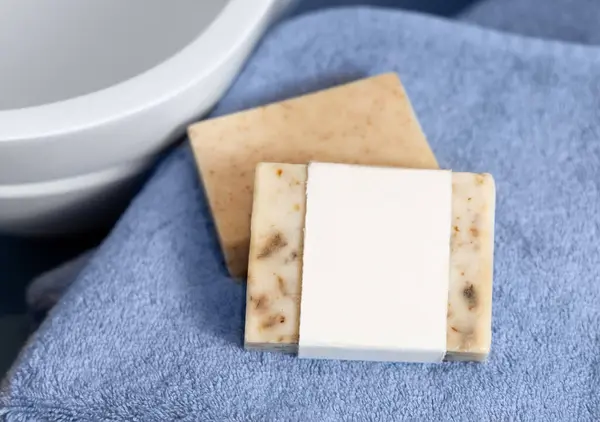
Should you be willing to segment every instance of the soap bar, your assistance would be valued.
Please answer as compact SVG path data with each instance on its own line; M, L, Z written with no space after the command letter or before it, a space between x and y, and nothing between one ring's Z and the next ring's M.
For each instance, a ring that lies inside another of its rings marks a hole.
M211 210L228 269L232 276L242 278L246 276L250 238L250 218L252 207L254 173L257 164L265 161L305 164L311 161L432 169L439 167L417 120L405 91L396 74L389 73L365 79L311 94L194 124L188 130L191 145Z
M332 163L309 163L307 180L298 357L302 358L437 363L443 360L446 350L447 304L448 299L452 182L451 171L351 165Z
M303 246L304 217L306 209L306 193L307 165L260 163L256 170L254 202L251 226L252 234L249 259L245 335L245 348L296 353L298 348ZM491 341L492 280L495 197L495 188L492 176L487 174L452 173L452 206L449 281L445 360L484 360L489 353Z

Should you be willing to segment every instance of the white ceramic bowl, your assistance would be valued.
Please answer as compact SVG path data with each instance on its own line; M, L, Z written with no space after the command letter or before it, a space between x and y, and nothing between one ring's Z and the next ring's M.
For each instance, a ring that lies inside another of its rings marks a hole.
M183 133L187 124L201 116L220 98L267 27L294 0L179 0L174 2L161 0L56 0L49 2L34 0L3 0L0 4L0 146L0 231L15 233L63 233L87 228L110 219L129 196L136 181L161 150Z

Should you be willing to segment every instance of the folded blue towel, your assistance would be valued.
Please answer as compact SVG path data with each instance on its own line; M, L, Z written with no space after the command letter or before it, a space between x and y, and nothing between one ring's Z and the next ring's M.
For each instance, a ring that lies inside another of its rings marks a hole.
M600 3L596 0L484 0L475 3L460 15L460 20L474 22L484 26L541 38L556 39L587 44L600 44Z
M486 364L458 363L435 365L316 361L302 361L290 356L242 350L244 287L227 278L208 210L187 145L165 160L115 229L28 344L4 384L0 396L0 415L9 421L40 420L201 420L206 421L463 420L600 420L600 282L600 251L596 240L600 232L600 48L522 38L419 15L374 9L346 9L301 17L280 26L269 35L216 111L215 116L379 72L394 70L401 76L441 166L457 170L488 171L495 175L498 193L492 353Z

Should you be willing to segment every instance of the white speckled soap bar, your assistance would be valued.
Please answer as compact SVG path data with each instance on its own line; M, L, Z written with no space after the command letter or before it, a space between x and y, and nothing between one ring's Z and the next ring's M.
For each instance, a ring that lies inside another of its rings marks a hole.
M305 210L307 165L260 163L256 169L251 227L250 258L247 281L247 299L245 341L245 347L296 352L298 341L301 283L303 234Z
M258 166L256 172L248 275L245 346L250 349L296 352L298 347L302 269L304 217L305 213L307 165L264 163ZM492 177L486 174L452 173L452 219L450 253L450 271L447 318L446 360L484 360L489 353L491 341L491 309L495 189Z

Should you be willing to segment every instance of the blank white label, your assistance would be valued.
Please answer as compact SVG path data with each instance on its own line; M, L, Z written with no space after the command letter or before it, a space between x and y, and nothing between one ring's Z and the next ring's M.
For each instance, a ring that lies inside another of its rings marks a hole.
M299 356L303 358L420 362L441 362L446 350L446 328L449 274L452 181L450 171L434 170L417 170L320 163L310 163L308 169L307 194L299 341Z

